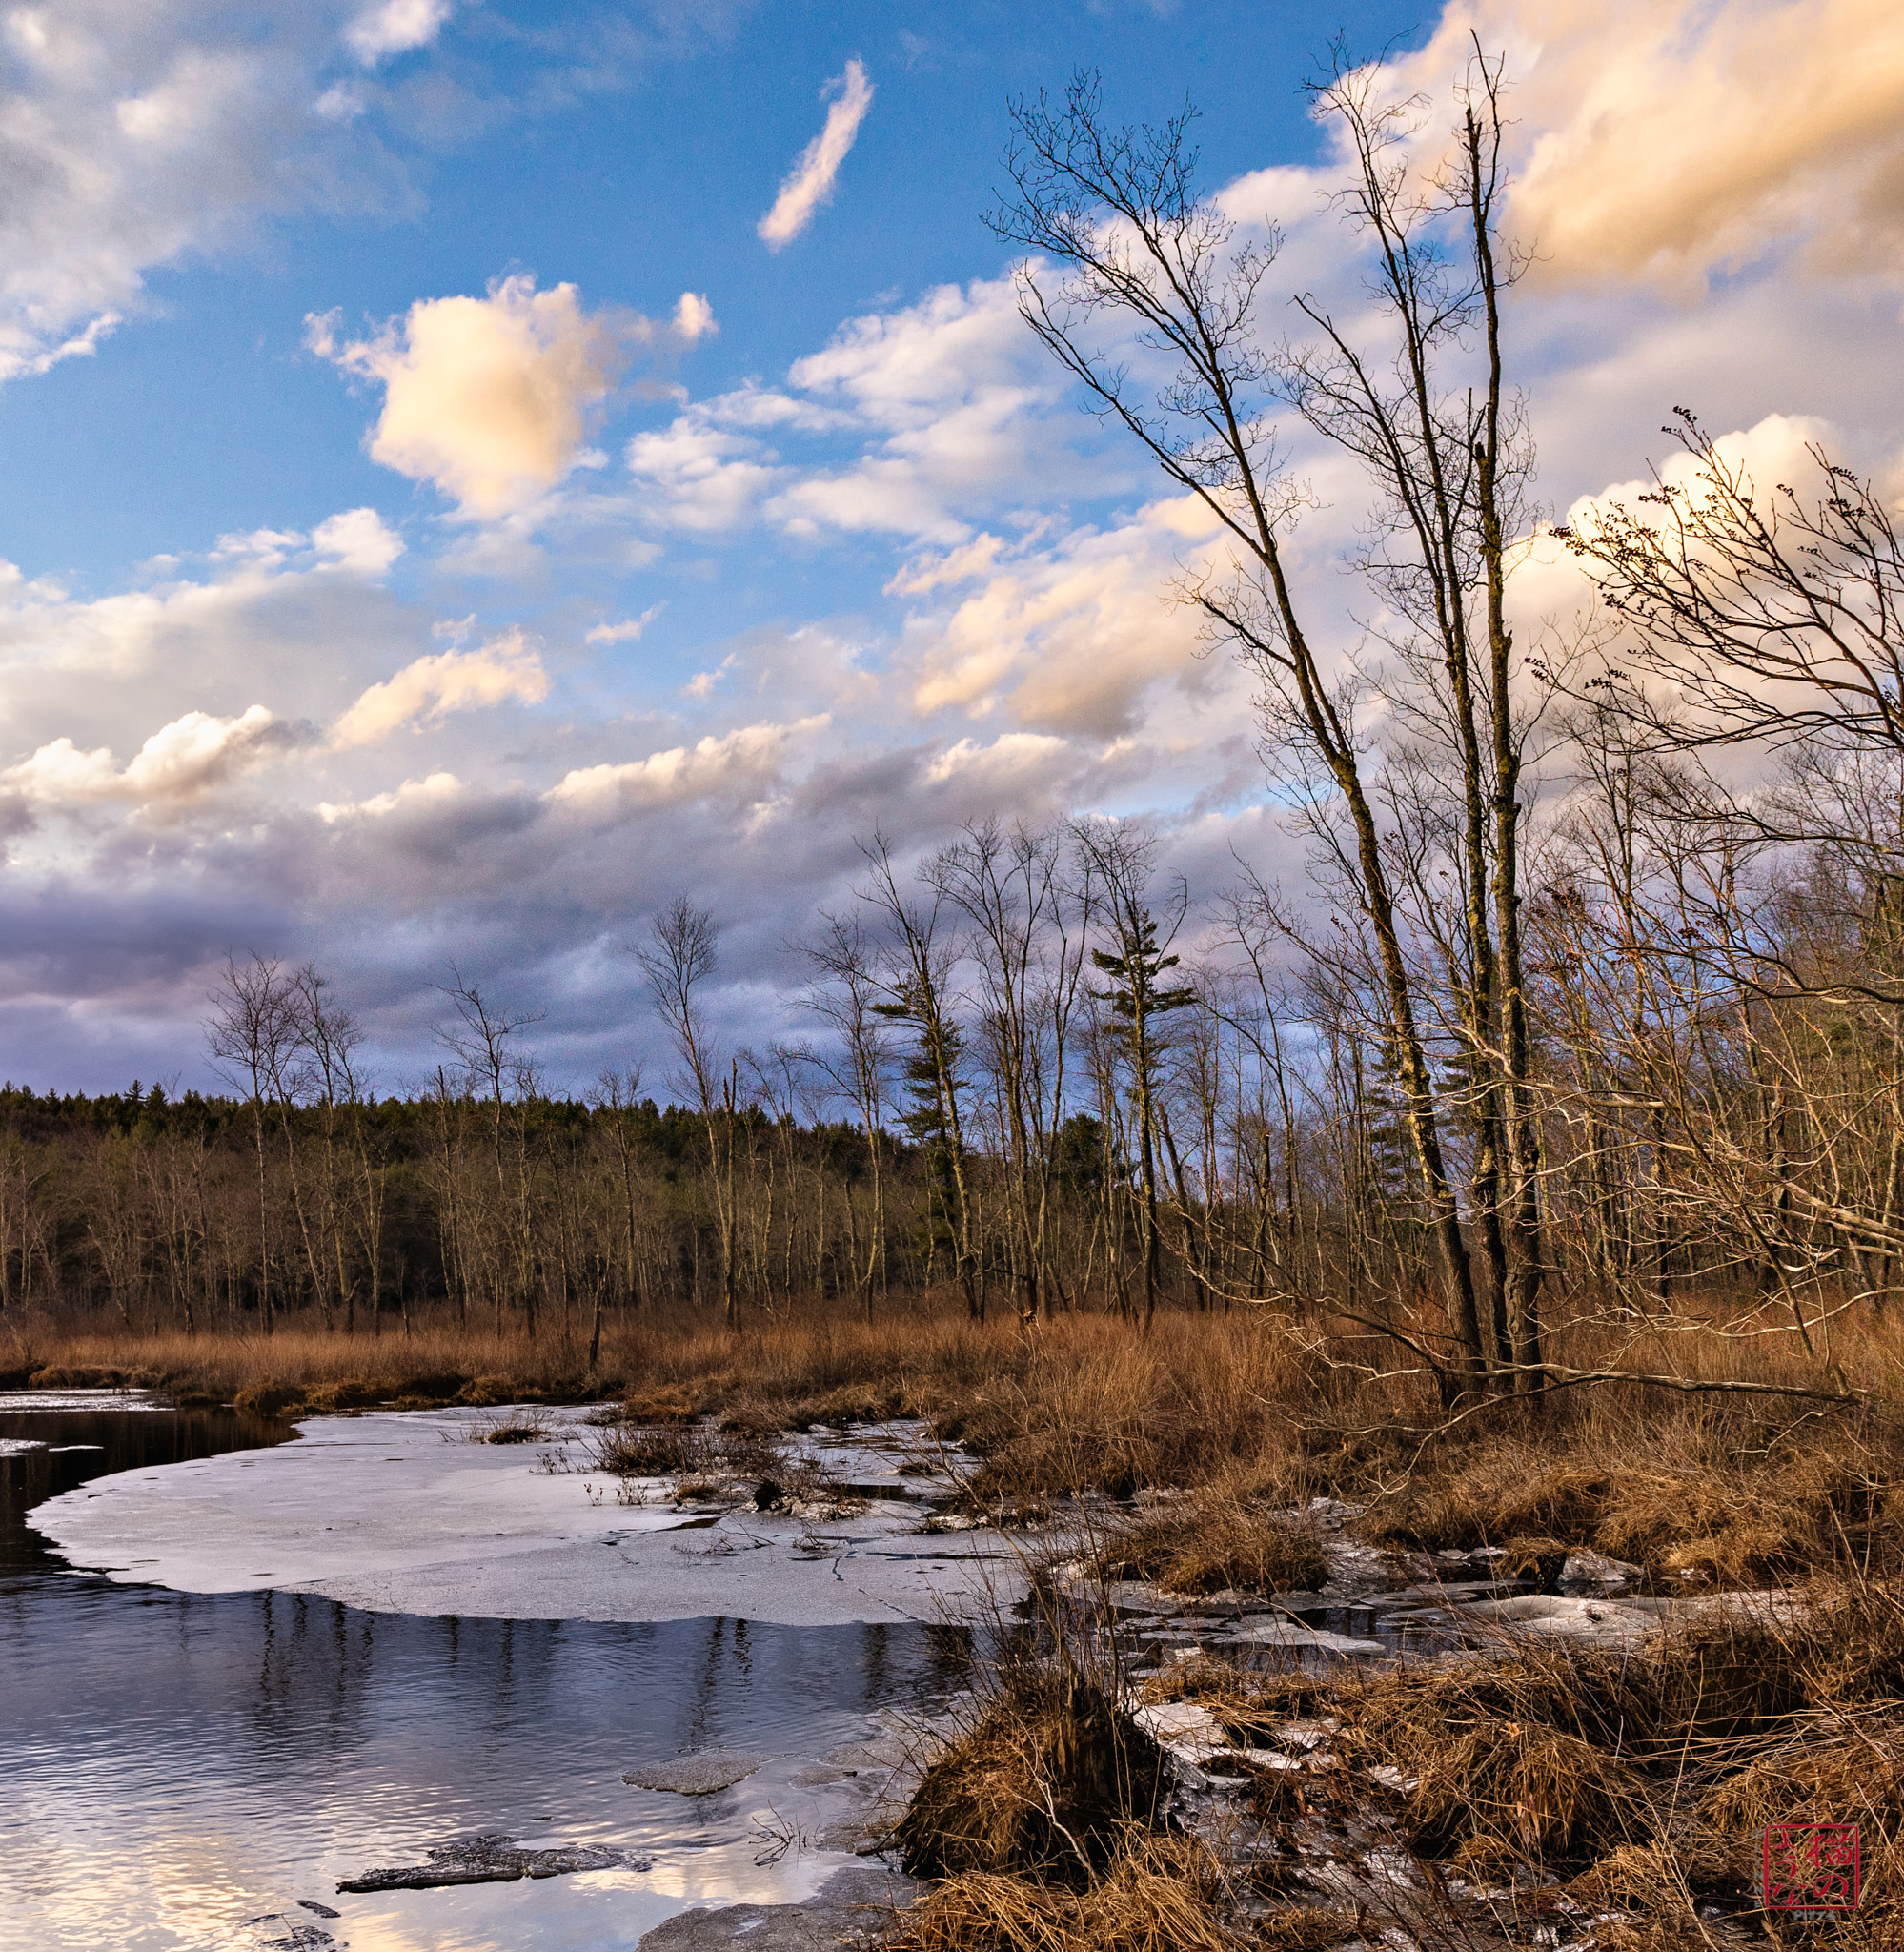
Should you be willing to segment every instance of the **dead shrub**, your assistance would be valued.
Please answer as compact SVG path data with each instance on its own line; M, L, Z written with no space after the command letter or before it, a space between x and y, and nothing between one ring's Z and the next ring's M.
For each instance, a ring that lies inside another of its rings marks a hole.
M33 1371L20 1380L34 1390L113 1389L136 1386L133 1373L120 1367L83 1364L47 1366ZM140 1382L153 1379L140 1376Z
M616 1426L601 1431L590 1443L590 1464L595 1469L623 1477L643 1476L652 1477L702 1473L710 1467L712 1447L705 1434L698 1428L668 1427L642 1429Z
M1860 1436L1847 1429L1820 1433L1802 1450L1783 1434L1658 1412L1647 1427L1620 1431L1590 1416L1565 1439L1561 1454L1503 1436L1474 1442L1416 1477L1365 1518L1362 1530L1374 1542L1437 1551L1505 1545L1518 1563L1502 1570L1549 1572L1546 1558L1579 1546L1721 1588L1745 1588L1799 1577L1824 1567L1895 1556L1896 1543L1883 1515L1890 1483ZM1758 1456L1756 1469L1739 1463L1742 1451Z
M1749 1887L1755 1872L1752 1853L1712 1835L1682 1835L1616 1846L1588 1871L1572 1880L1568 1888L1570 1898L1597 1909L1618 1909L1680 1927L1694 1928L1692 1894Z
M893 1835L909 1875L949 1878L970 1873L1034 1873L1075 1888L1110 1861L1130 1825L1147 1827L1160 1822L1167 1784L1164 1754L1098 1683L1067 1667L1039 1664L1010 1667L999 1674L974 1721L928 1769Z
M622 1415L629 1423L654 1425L696 1422L703 1413L699 1395L679 1382L631 1393L623 1401Z
M280 1419L306 1402L306 1393L303 1386L269 1380L253 1384L238 1392L233 1400L233 1408L240 1413L273 1420Z
M1550 1868L1589 1861L1619 1844L1651 1835L1654 1819L1638 1772L1576 1736L1536 1724L1488 1718L1445 1745L1437 1744L1419 1758L1419 1781L1406 1803L1406 1825L1412 1843L1427 1857L1452 1857L1476 1868L1505 1868L1520 1861Z
M385 1399L386 1392L383 1385L358 1377L315 1386L306 1391L304 1399L309 1408L317 1412L334 1413L374 1407Z

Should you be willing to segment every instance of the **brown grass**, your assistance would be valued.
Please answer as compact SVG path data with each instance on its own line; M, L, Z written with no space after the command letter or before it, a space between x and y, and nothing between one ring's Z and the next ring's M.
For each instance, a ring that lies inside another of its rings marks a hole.
M1257 1594L1314 1590L1327 1578L1327 1565L1316 1528L1284 1510L1266 1509L1250 1489L1227 1477L1150 1513L1135 1525L1105 1539L1099 1555L1099 1569L1108 1576L1146 1579L1172 1593L1201 1597L1232 1589Z
M1027 1872L1074 1889L1089 1882L1122 1849L1133 1825L1146 1829L1161 1823L1166 1778L1162 1751L1133 1722L1100 1681L1061 1664L1026 1664L1009 1666L995 1675L972 1723L927 1770L893 1836L909 1875L933 1877Z
M1234 1952L1253 1942L1270 1942L1288 1952L1312 1952L1334 1940L1260 1941L1235 1929L1224 1868L1207 1846L1189 1839L1155 1837L1139 1832L1126 1836L1100 1874L1077 1891L990 1871L966 1871L946 1879L904 1918L901 1936L886 1942L908 1952Z
M1535 1443L1509 1432L1465 1444L1430 1460L1364 1519L1363 1534L1377 1542L1432 1550L1500 1546L1509 1554L1502 1571L1550 1570L1547 1562L1581 1546L1677 1577L1694 1587L1745 1588L1791 1581L1828 1567L1887 1568L1897 1559L1897 1532L1891 1498L1904 1448L1894 1423L1873 1416L1807 1423L1802 1440L1752 1413L1664 1404L1613 1427L1607 1416L1590 1414Z

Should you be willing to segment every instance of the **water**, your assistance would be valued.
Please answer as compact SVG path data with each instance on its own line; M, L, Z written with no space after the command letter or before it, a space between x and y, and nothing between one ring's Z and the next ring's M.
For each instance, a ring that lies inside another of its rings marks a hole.
M815 1846L830 1822L854 1831L861 1779L820 1788L796 1780L825 1754L879 1734L881 1711L920 1705L959 1685L965 1653L961 1637L919 1625L781 1629L725 1619L632 1625L412 1617L274 1593L193 1596L67 1572L23 1516L37 1502L107 1473L283 1440L286 1430L222 1412L89 1408L10 1410L0 1400L0 1944L44 1952L347 1945L363 1952L624 1948L683 1902L773 1901L807 1896L843 1858ZM426 1849L481 1831L537 1845L603 1844L652 1858L652 1868L450 1890L339 1897L335 1883L374 1866L421 1862ZM690 1800L623 1785L624 1769L706 1744L768 1756L760 1773L719 1796ZM300 1899L332 1907L334 1921L298 1907Z

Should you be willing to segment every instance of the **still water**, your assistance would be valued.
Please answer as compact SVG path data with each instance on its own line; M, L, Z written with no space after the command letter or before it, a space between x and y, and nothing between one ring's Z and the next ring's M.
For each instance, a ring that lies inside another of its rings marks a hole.
M725 1618L638 1625L435 1618L372 1613L285 1594L189 1596L68 1572L25 1517L37 1503L104 1474L286 1440L288 1430L222 1412L84 1407L12 1409L0 1397L0 1947L39 1952L350 1946L356 1952L587 1952L625 1946L685 1902L777 1901L806 1897L842 1859L811 1849L829 1812L797 1778L824 1754L879 1735L881 1711L922 1706L959 1684L965 1652L959 1637L922 1626L768 1627ZM420 1862L428 1849L480 1832L534 1845L607 1845L653 1860L651 1868L447 1890L340 1897L335 1883L374 1866ZM715 1797L689 1800L624 1785L625 1769L704 1745L745 1749L771 1759L757 1776Z

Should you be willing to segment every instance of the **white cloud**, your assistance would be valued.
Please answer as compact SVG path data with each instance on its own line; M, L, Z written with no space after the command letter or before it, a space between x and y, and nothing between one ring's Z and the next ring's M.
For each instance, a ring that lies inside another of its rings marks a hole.
M1904 270L1904 15L1892 0L1455 0L1424 49L1395 63L1390 77L1396 93L1428 87L1439 101L1470 54L1469 31L1508 57L1517 175L1510 198L1511 228L1541 251L1534 276L1549 283L1651 278L1686 292L1699 289L1708 272L1751 261L1777 238L1804 237L1837 271ZM1436 112L1424 133L1439 142L1446 118Z
M312 533L311 541L319 556L334 560L340 567L375 579L386 572L404 552L404 541L384 523L376 509L367 507L337 513L318 524Z
M263 705L253 705L237 718L224 719L200 711L189 712L152 734L123 770L108 746L82 752L68 736L40 746L29 759L0 773L0 784L30 803L51 806L67 806L105 801L126 801L145 807L195 802L240 770L295 737Z
M594 626L587 632L585 642L608 644L638 640L647 627L660 613L665 604L656 603L636 618L612 624L606 622Z
M387 152L344 120L311 113L324 64L335 57L340 8L332 0L294 8L234 9L213 0L150 0L130 10L118 0L57 0L57 4L11 7L1 20L0 181L0 378L43 373L59 360L92 354L122 317L143 310L145 278L152 269L243 241L259 216L321 203L337 214L399 205L407 194L400 168Z
M549 681L538 656L517 627L472 651L451 650L418 659L389 679L367 688L334 724L330 741L334 748L342 749L374 742L416 721L437 722L451 712L509 702L537 703L548 694Z
M779 251L801 233L820 206L830 200L838 172L851 149L861 124L871 104L874 92L861 61L850 58L841 76L828 85L828 92L838 87L841 96L830 106L821 132L806 147L781 186L774 205L759 223L758 234L772 251Z
M452 805L463 795L464 786L456 774L440 770L421 780L407 779L395 790L374 795L360 802L337 803L320 802L315 811L327 825L354 818L381 818L394 813L431 812Z
M795 362L788 376L796 393L749 384L686 408L667 428L635 437L624 453L651 518L667 526L708 532L733 530L761 514L789 535L811 540L840 530L895 534L942 543L958 542L969 533L968 513L1008 496L1016 502L1035 477L1046 491L1093 484L1061 449L1044 416L1062 388L1018 315L1012 282L1000 278L935 289L910 307L849 319L828 346ZM830 439L843 458L790 460L764 437Z
M645 493L644 504L652 518L665 525L693 531L717 532L735 529L752 516L759 499L784 476L777 456L755 439L718 425L718 404L695 407L676 418L666 429L636 435L625 450L626 466Z
M631 762L604 763L570 771L546 796L553 804L571 815L598 820L639 810L714 797L750 802L759 800L777 780L787 741L818 732L831 723L828 714L808 717L791 724L764 723L744 726L722 736L707 736L692 746L677 746Z
M678 301L671 320L675 336L684 344L692 345L703 337L718 334L719 327L710 302L704 295L683 292Z
M372 68L392 55L430 46L454 10L454 0L379 0L365 9L346 27L344 40L362 65Z

